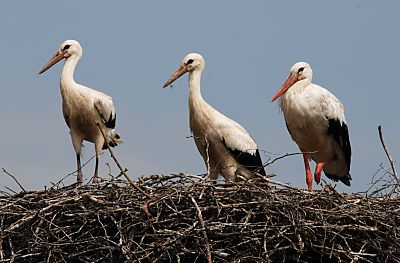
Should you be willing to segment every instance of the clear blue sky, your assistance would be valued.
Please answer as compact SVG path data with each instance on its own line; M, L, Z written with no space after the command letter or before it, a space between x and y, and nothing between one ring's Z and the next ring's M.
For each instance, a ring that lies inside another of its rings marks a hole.
M344 103L353 152L351 172L353 179L351 188L339 185L340 191L355 192L365 189L381 163L388 164L377 135L377 126L382 123L385 138L394 159L399 159L399 95L399 49L400 1L353 0L331 1L79 1L67 1L7 1L2 3L0 10L1 53L0 68L0 126L0 166L17 176L27 189L41 189L76 169L75 156L66 125L62 116L59 80L62 62L42 75L37 75L40 69L54 53L61 42L67 39L77 39L85 51L75 74L75 81L112 95L117 109L117 129L125 142L114 150L122 165L128 168L130 177L173 172L205 173L205 167L190 135L188 124L187 77L183 77L174 84L174 89L162 89L162 85L176 69L184 56L190 52L202 53L207 63L202 78L202 96L217 109L243 125L255 139L261 149L269 152L271 157L298 151L296 144L291 140L276 104L269 101L288 75L291 65L298 61L306 61L313 66L314 82L327 88ZM277 174L276 180L306 188L302 156L293 156L279 161L266 169ZM111 163L113 175L118 173L106 151L101 158L100 171L104 177L108 172L105 162ZM19 189L6 175L0 174L0 188ZM82 159L87 160L95 154L93 145L86 142ZM85 179L92 177L94 161L84 168ZM70 177L66 183L74 182L76 177Z

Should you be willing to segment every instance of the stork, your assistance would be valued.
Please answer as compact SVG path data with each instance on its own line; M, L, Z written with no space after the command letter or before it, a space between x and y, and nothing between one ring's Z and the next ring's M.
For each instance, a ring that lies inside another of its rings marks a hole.
M72 40L65 40L59 47L57 51L44 67L40 70L39 74L43 73L55 64L65 58L64 66L61 74L60 87L62 98L62 106L64 118L69 128L73 146L76 152L77 168L77 184L83 183L83 177L80 159L81 147L84 140L95 144L96 161L93 182L95 183L99 182L98 171L99 155L102 149L105 149L110 146L114 147L121 142L119 134L115 130L116 118L116 114L112 99L111 97L103 93L76 83L73 76L75 68L82 55L82 48L78 41ZM105 134L106 140L103 138L102 132ZM99 130L99 126L102 131Z
M180 66L170 78L163 86L164 88L168 86L185 73L189 72L189 116L190 128L196 145L205 162L211 180L214 181L221 175L228 181L237 181L252 178L256 172L261 175L266 175L263 166L258 148L255 141L241 125L225 116L208 104L202 97L200 89L200 81L202 72L205 66L204 58L199 54L191 53L185 56Z
M334 95L324 88L311 82L313 72L310 65L304 62L298 62L291 67L290 74L288 78L272 98L272 102L280 98L279 104L284 116L287 128L292 138L298 145L303 155L306 172L306 180L309 190L312 191L312 176L308 160L311 159L317 163L314 175L314 179L318 185L320 181L322 169L326 176L334 181L340 181L349 187L351 178L350 174L351 150L348 129L345 118L343 105Z

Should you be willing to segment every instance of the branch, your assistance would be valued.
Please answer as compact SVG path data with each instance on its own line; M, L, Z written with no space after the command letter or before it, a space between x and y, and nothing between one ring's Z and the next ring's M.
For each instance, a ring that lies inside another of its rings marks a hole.
M398 184L400 185L400 180L397 174L397 173L393 159L392 159L388 150L385 144L382 132L381 125L379 125L378 128L379 136L381 143L388 158L393 172L393 174L396 179Z
M202 227L202 231L201 231L205 240L206 244L207 255L207 259L208 263L212 263L212 259L210 247L208 240L205 223L203 218L202 215L201 211L197 203L193 197L194 196L190 196L192 201L194 204L197 211L197 215L199 219L200 223Z
M152 197L148 194L133 181L126 173L127 169L123 169L110 147L108 146L107 148L112 158L120 170L120 171L128 181L130 184L131 185L144 195L150 199L152 199ZM101 128L99 123L96 123L102 135L107 142L107 139L102 129Z
M271 161L264 164L263 167L267 167L267 166L272 164L276 161L284 158L289 156L298 155L306 153L309 154L316 153L316 151L312 151L314 152L303 152L305 153L301 152L291 153L287 153L284 155L280 156L276 158Z
M13 179L19 186L22 190L23 192L27 192L26 191L23 186L19 183L15 176L9 173L3 168L2 167L3 172L13 178Z

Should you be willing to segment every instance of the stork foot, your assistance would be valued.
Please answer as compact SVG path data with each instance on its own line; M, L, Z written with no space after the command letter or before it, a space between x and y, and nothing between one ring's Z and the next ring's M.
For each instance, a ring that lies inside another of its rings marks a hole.
M324 163L318 163L315 170L314 177L315 182L318 184L320 183L321 175L323 169Z
M98 184L102 181L101 180L98 176L94 176L92 179L92 184Z

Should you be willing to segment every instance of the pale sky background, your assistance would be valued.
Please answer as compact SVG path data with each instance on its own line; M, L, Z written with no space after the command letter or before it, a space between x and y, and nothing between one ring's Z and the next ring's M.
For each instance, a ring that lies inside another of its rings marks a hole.
M125 142L114 150L119 160L133 178L143 175L183 172L198 174L206 171L203 161L189 135L187 98L188 94L187 75L175 82L174 89L162 89L162 85L176 69L185 55L190 52L202 53L206 63L202 78L202 93L204 98L218 110L243 125L255 139L260 149L267 151L272 158L299 150L287 132L283 117L276 104L270 102L273 95L287 77L291 66L298 61L305 61L311 64L314 72L313 82L322 85L336 95L345 106L353 153L351 172L353 179L351 188L338 184L340 191L353 192L364 190L381 163L389 166L379 141L377 126L382 123L386 142L394 159L399 159L399 93L400 1L350 0L330 1L105 1L3 1L0 6L0 30L1 36L0 85L0 166L16 176L27 190L42 189L76 169L75 155L67 128L62 116L59 80L63 62L41 75L37 73L65 39L77 39L83 47L83 56L76 70L75 79L79 83L112 95L117 111L117 129ZM266 168L268 173L277 173L275 179L306 188L303 158L299 155L283 159ZM104 177L108 172L105 162L111 163L113 175L119 174L106 151L101 157L100 172ZM0 190L7 186L19 192L15 183L2 172L0 178ZM85 143L83 163L95 154L93 144ZM94 160L83 169L86 181L93 175ZM70 177L66 182L75 182L76 177Z

